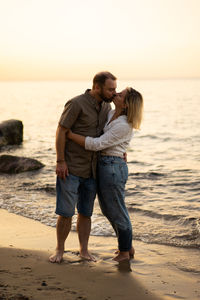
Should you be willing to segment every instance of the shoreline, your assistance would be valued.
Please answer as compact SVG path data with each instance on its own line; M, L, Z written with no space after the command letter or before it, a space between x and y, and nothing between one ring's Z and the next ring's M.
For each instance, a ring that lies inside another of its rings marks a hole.
M182 249L167 246L147 244L138 241L134 241L134 246L136 250L135 259L128 264L124 264L120 265L112 260L114 251L117 245L116 239L113 237L90 236L89 247L91 252L97 259L97 263L82 261L78 255L78 238L76 232L70 232L66 244L66 250L64 256L64 262L58 265L48 262L48 258L55 248L56 236L55 228L40 223L40 222L10 213L4 209L0 209L0 257L1 261L0 266L0 299L8 299L14 297L13 299L55 299L114 300L132 300L181 299L196 300L200 298L200 274L193 272L192 265L186 270L181 270L181 261L190 257L194 256L194 263L199 256L199 251Z

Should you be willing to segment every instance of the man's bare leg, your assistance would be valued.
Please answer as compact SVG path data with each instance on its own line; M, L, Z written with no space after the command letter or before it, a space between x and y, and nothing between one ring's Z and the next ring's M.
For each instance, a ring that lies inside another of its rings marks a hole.
M77 228L79 240L80 246L80 257L87 260L94 261L95 261L95 259L88 251L88 245L89 237L91 229L91 218L89 217L83 216L82 214L78 214L77 223Z
M73 218L69 217L58 216L56 229L57 237L57 245L55 253L49 257L50 262L55 263L59 263L62 261L64 252L64 247L65 241L69 233L71 228L71 223L72 219Z

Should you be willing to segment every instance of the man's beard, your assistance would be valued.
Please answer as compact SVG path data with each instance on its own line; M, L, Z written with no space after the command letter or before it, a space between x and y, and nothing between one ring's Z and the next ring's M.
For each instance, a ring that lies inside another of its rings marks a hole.
M99 95L102 100L103 101L107 103L113 102L112 101L114 97L115 96L113 96L109 98L106 97L104 93L102 87L101 90L99 94Z

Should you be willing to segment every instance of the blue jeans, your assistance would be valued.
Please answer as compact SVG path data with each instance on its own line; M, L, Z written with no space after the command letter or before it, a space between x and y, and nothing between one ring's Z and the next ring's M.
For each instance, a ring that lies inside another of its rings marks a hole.
M96 197L96 180L93 178L84 178L69 174L64 181L62 178L57 177L56 190L57 201L56 202L56 214L66 217L72 217L75 213L75 207L77 206L78 213L88 217L92 215L95 197Z
M110 222L117 236L118 240L118 246L120 251L129 251L132 246L132 227L127 209L124 201L125 199L125 185L128 178L128 170L126 162L122 158L113 156L101 156L98 161L97 175L98 181L98 196L100 205L102 212L107 218Z

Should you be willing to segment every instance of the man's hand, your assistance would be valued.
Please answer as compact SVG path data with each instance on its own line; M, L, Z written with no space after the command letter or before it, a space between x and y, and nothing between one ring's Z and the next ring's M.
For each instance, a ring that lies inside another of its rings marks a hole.
M60 178L65 180L65 178L69 175L68 170L68 169L67 165L65 161L60 161L62 162L57 162L56 169L56 173L59 178L60 176Z

